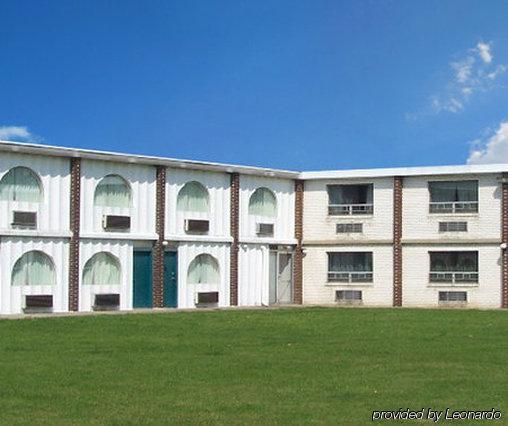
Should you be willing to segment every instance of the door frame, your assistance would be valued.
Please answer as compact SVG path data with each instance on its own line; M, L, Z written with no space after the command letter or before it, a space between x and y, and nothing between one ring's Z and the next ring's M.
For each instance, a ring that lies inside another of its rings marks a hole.
M281 304L278 299L279 272L279 256L282 254L287 254L291 256L291 299L290 304L294 304L294 250L285 248L283 249L269 249L269 257L272 253L276 253L275 271L276 271L275 277L276 276L275 289L276 301L272 304L269 300L269 305L275 306ZM269 269L269 295L270 293L270 282L271 272Z

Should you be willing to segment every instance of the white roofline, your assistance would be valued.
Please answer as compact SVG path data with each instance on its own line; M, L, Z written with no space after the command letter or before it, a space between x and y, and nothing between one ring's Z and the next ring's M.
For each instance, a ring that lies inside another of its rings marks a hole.
M186 160L151 156L127 154L115 152L61 147L32 143L5 141L0 141L0 151L20 152L30 154L64 157L84 158L97 160L152 165L160 165L175 168L212 171L233 173L234 172L250 175L254 175L283 178L298 179L299 173L294 171L248 166L235 165L202 161Z
M52 146L33 143L6 141L0 141L0 151L20 152L29 154L65 157L76 157L97 160L152 165L160 165L175 168L233 173L292 179L313 180L358 179L404 176L458 175L463 174L483 174L508 172L508 164L492 164L470 165L412 167L319 171L313 171L301 172L267 168L190 160L185 160L161 157L128 154L113 152Z
M483 164L479 165L466 165L444 166L434 166L412 167L390 168L367 169L324 171L318 171L304 172L300 173L300 179L307 180L347 179L362 178L376 178L400 176L404 177L409 176L453 175L470 174L483 174L508 172L508 164Z

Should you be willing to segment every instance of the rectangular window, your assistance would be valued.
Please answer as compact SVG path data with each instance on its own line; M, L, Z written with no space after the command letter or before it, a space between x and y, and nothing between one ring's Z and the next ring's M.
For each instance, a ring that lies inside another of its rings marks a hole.
M329 198L329 215L366 215L373 214L373 184L357 184L353 185L350 184L346 185L328 185L327 189Z
M478 251L455 251L453 252L430 252L430 270L429 279L431 283L467 284L468 283L478 283L479 274L478 271Z
M467 222L439 222L439 232L467 232Z
M451 291L442 291L440 292L439 293L439 302L446 302L444 303L451 302L467 302L467 292Z
M361 223L347 223L345 224L336 224L336 233L362 233L363 231L363 224Z
M362 301L362 291L356 290L338 290L340 291L336 291L336 300L337 302L346 301Z
M429 182L430 201L429 210L430 213L478 213L478 180L466 180L464 181L439 181Z
M373 281L373 260L372 252L332 252L328 254L328 282L338 282L353 283L364 282L369 283Z

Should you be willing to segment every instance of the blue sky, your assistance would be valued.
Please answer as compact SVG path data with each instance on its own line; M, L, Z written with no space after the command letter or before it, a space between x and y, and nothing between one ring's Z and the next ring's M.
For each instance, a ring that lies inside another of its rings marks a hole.
M0 109L0 139L33 140L48 144L303 170L453 164L508 161L508 2L504 1L265 1L60 1L0 1L1 96Z

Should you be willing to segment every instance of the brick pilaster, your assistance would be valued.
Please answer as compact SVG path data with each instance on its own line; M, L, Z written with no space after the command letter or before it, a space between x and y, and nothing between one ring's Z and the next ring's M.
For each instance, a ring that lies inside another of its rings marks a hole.
M504 173L503 172L501 213L501 237L502 243L508 244L508 173ZM501 308L508 308L508 249L503 249L501 254L502 260L501 283Z
M71 237L69 247L68 291L68 306L69 311L78 311L79 307L79 281L80 276L79 272L80 240L80 196L81 158L71 158L70 163L70 225Z
M403 185L403 177L394 177L393 215L393 306L402 306L402 245L401 241L402 239L402 207Z
M231 245L230 260L230 305L234 306L238 305L238 262L239 240L239 208L240 186L240 175L237 173L231 173L230 198L230 231L233 241Z
M156 218L156 232L158 236L153 249L153 279L152 283L153 295L153 307L164 307L164 245L163 243L165 239L165 200L166 178L166 166L157 166L156 171L156 208L155 212Z
M304 181L300 180L295 180L295 237L297 241L297 244L295 248L294 258L293 277L294 288L293 301L296 304L303 304L303 249L302 245L303 239L303 207L304 185Z

